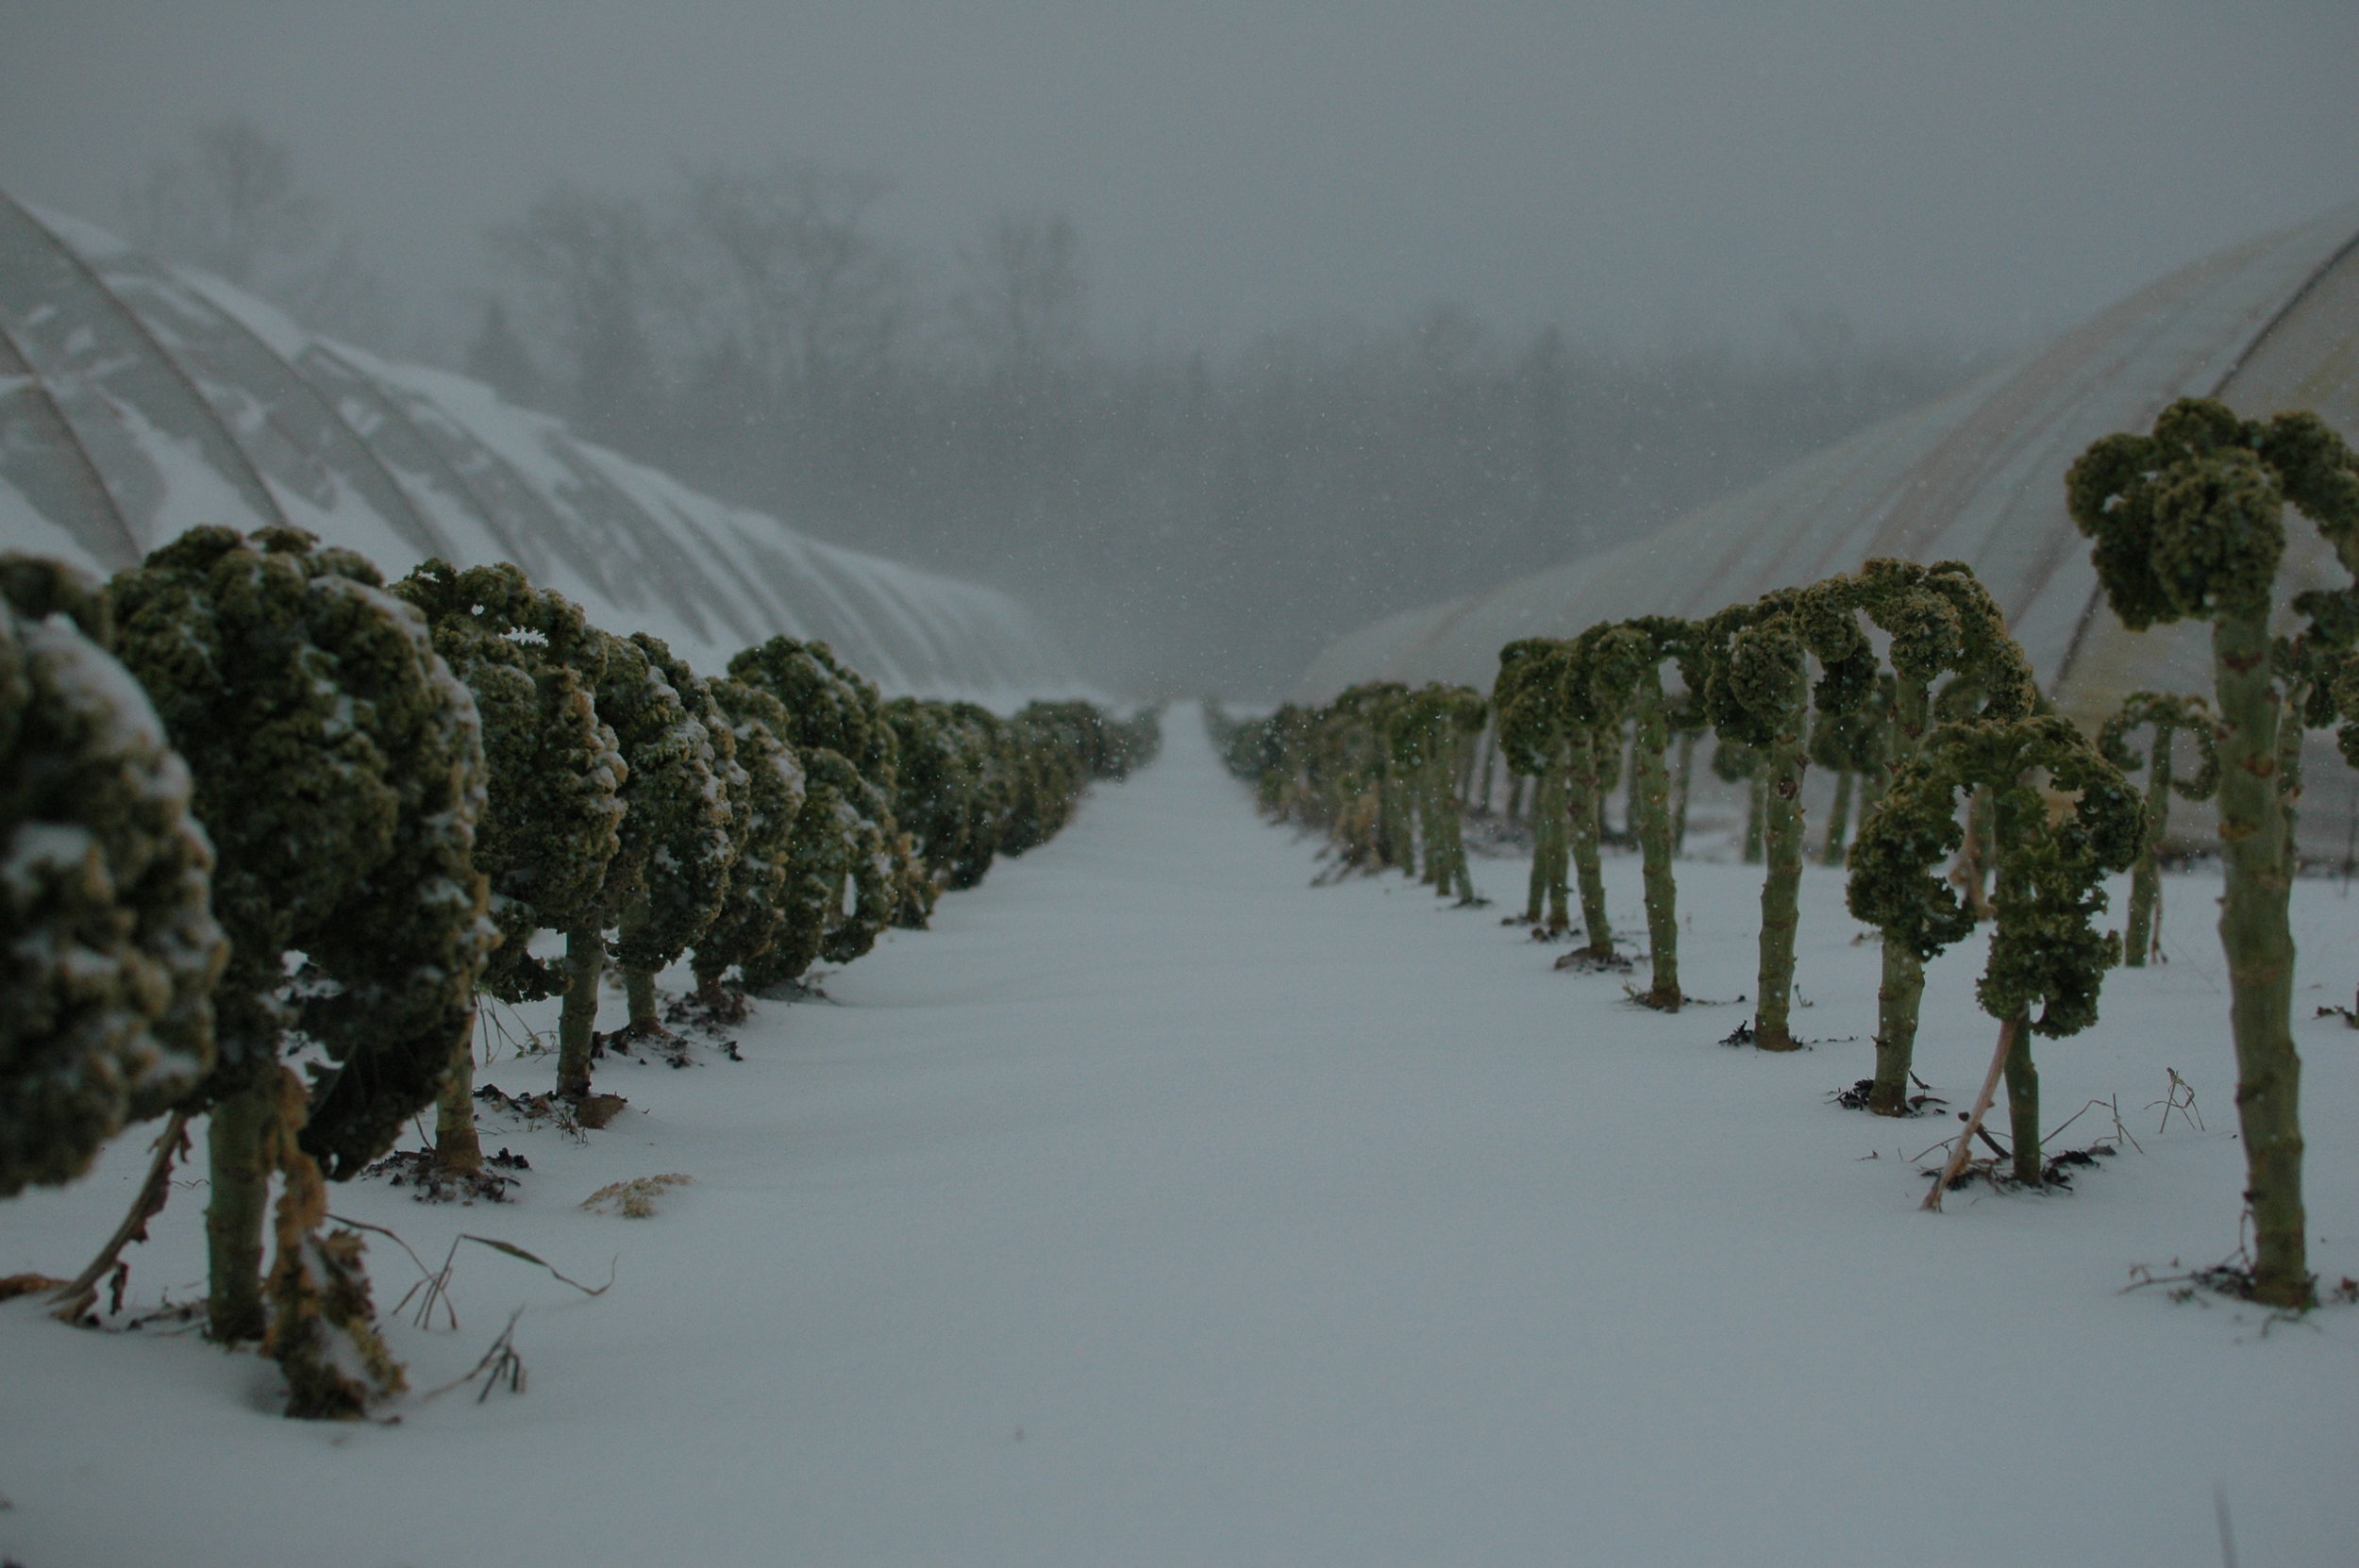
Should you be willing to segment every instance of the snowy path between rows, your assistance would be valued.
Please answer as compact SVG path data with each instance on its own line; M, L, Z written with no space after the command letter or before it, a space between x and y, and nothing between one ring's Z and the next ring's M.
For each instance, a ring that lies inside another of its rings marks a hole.
M534 1165L517 1202L430 1209L373 1182L336 1191L337 1211L390 1226L434 1259L460 1229L509 1239L613 1290L586 1301L520 1263L471 1247L457 1273L460 1332L395 1331L420 1389L465 1372L517 1305L527 1391L404 1401L399 1426L320 1426L279 1420L271 1368L185 1337L74 1332L17 1302L0 1316L0 1546L25 1568L668 1564L928 1565L1327 1564L2217 1564L2217 1486L2248 1568L2359 1561L2359 1311L2269 1326L2256 1309L2118 1293L2132 1266L2211 1263L2235 1245L2240 1164L2210 883L2172 880L2168 966L2112 976L2097 1030L2039 1047L2051 1125L2091 1096L2116 1095L2145 1151L2100 1164L2067 1196L1955 1195L1946 1217L1916 1212L1924 1183L1904 1159L1947 1135L1939 1121L1880 1122L1825 1102L1869 1064L1864 1041L1778 1058L1715 1044L1747 1010L1732 1004L1662 1018L1627 1005L1616 977L1552 973L1548 949L1394 876L1312 888L1316 844L1258 821L1182 709L1153 770L1095 794L1070 830L828 982L835 1005L769 1006L739 1034L744 1062L603 1067L632 1109L589 1142L494 1129ZM2359 1268L2359 1037L2333 1019L2302 1023L2315 1263L2329 1280ZM115 1220L144 1155L135 1133L84 1183L0 1207L0 1271L70 1272ZM1841 908L1838 873L1808 873L1799 976L1806 1032L1863 1037L1871 1024L1876 956ZM1691 989L1730 999L1750 989L1757 869L1696 863L1681 868ZM1934 966L1919 1071L1962 1107L1993 1036L1969 996L1978 953ZM2359 901L2302 885L2303 1015L2359 980ZM186 1189L134 1254L133 1305L201 1289L200 1188ZM580 1212L578 1200L608 1180L675 1170L695 1178L647 1221ZM2210 1131L2152 1134L2167 1066L2194 1083ZM505 1059L481 1073L510 1092L546 1087L548 1065ZM1504 907L1520 899L1521 862L1481 860L1476 877ZM387 1305L415 1271L379 1240L370 1263ZM1614 908L1638 925L1636 863L1609 862Z

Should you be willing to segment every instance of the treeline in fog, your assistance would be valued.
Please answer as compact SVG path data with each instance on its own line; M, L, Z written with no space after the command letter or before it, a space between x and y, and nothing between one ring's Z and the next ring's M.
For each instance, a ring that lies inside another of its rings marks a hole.
M1934 395L1980 366L1948 344L1864 341L1838 313L1795 313L1774 346L1617 347L1547 326L1505 325L1447 302L1381 326L1343 318L1269 332L1231 350L1113 342L1091 331L1087 237L1053 208L992 211L942 254L895 239L878 220L890 183L880 175L784 158L764 165L678 165L661 190L620 191L555 184L487 237L498 287L467 329L463 366L514 400L565 415L590 437L827 538L1010 588L1049 616L1096 667L1144 691L1278 695L1326 640L1361 623L1631 538L1873 420ZM206 159L161 163L140 195L150 212L203 209ZM313 299L383 298L344 253L344 285L287 268ZM306 243L319 248L323 209L283 177ZM208 256L154 224L133 223L135 239L193 261ZM284 148L249 130L246 148L292 167ZM252 218L187 231L271 234ZM246 259L243 275L269 292L273 269Z

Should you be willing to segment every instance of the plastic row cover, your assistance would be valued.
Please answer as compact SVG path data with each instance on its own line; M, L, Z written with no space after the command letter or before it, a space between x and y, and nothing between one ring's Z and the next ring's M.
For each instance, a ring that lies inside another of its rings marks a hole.
M1360 680L1491 682L1500 645L1523 636L1571 636L1598 620L1645 613L1695 614L1854 568L1871 557L1966 560L1997 597L2047 689L2067 711L2092 725L2138 687L2198 691L2209 687L2207 642L2200 626L2129 634L2104 610L2087 549L2064 510L2064 473L2088 442L2114 430L2142 428L2181 395L2219 396L2250 417L2308 407L2359 441L2359 209L2209 257L2146 288L2073 331L1926 407L1876 425L1648 536L1470 597L1399 614L1338 640L1307 671L1295 695L1315 703ZM2284 593L2330 580L2331 555L2312 531L2297 526Z
M64 557L110 573L198 523L251 529L287 523L364 554L393 577L431 555L463 566L510 560L618 632L653 631L704 672L718 674L732 652L778 634L823 640L888 692L972 698L1003 708L1029 697L1089 694L1068 653L1008 595L809 539L767 516L732 508L570 435L560 422L501 403L486 387L449 374L391 363L308 333L273 309L205 275L165 267L78 220L32 211L0 193L0 546Z

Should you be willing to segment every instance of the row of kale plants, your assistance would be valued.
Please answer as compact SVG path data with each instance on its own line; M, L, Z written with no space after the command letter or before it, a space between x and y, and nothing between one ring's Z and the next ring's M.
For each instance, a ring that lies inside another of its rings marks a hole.
M375 1326L357 1234L323 1231L326 1180L349 1178L387 1152L414 1115L437 1106L433 1159L447 1173L480 1169L472 1077L477 1004L560 997L557 1089L590 1126L601 976L620 969L632 1033L660 1033L655 976L685 956L709 1012L865 954L888 926L922 927L938 897L1058 833L1091 779L1120 777L1153 754L1155 715L1120 723L1085 702L1037 703L1006 719L974 704L884 699L823 643L774 637L705 679L651 635L611 633L510 564L460 570L434 560L390 586L366 559L294 530L194 529L104 584L53 560L0 557L0 1195L73 1179L125 1123L170 1115L148 1182L123 1230L60 1297L59 1316L79 1319L122 1245L160 1208L192 1116L209 1116L208 1332L222 1343L259 1342L286 1371L292 1415L352 1415L402 1381ZM533 950L542 932L562 935L562 955Z
M2253 1246L2233 1283L2258 1302L2295 1309L2316 1301L2306 1256L2289 914L2304 729L2335 726L2346 759L2359 756L2359 459L2314 414L2248 422L2215 401L2183 399L2147 434L2116 434L2090 446L2066 476L2066 509L2086 537L2108 605L2131 630L2190 619L2211 625L2213 697L2137 692L2091 738L2052 709L1996 603L1965 564L1888 560L1693 619L1646 615L1504 646L1493 690L1372 682L1318 708L1289 706L1253 722L1214 716L1215 740L1267 811L1328 832L1343 867L1416 871L1440 892L1472 902L1460 820L1484 738L1531 796L1533 856L1525 919L1561 932L1577 888L1585 944L1571 961L1620 966L1598 866L1605 798L1627 749L1630 832L1641 853L1650 984L1635 1000L1668 1012L1681 1008L1675 860L1685 800L1672 790L1674 737L1683 776L1698 734L1716 736L1725 777L1752 781L1764 876L1752 1044L1791 1051L1795 931L1804 844L1803 772L1814 761L1839 774L1827 858L1849 868L1848 907L1882 936L1870 1110L1905 1116L1926 961L1991 922L1990 947L1976 996L1999 1026L1991 1067L1927 1206L1956 1179L2004 1080L2016 1182L2043 1182L2035 1037L2064 1038L2094 1024L2105 971L2148 958L2160 897L2157 861L2171 796L2216 800L2226 888L2221 919ZM2318 528L2354 585L2277 600L2288 504ZM2127 937L2100 927L2108 873L2133 872ZM2194 739L2198 771L2174 776L2173 736ZM1843 842L1856 777L1862 819L1847 855ZM2145 768L2144 795L2124 776Z

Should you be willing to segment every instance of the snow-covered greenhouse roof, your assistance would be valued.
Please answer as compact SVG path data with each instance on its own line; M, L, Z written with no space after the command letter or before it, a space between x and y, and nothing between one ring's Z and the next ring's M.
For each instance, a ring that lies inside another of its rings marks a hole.
M1807 583L1880 557L1967 561L1998 598L2050 694L2074 717L2093 724L2133 689L2209 690L2211 669L2202 627L2190 624L2131 634L2104 609L2088 552L2064 509L2065 471L2089 442L2116 429L2142 429L2181 395L2218 396L2250 417L2305 407L2359 440L2359 207L2218 253L2149 286L2075 329L1921 409L1880 424L1643 538L1471 596L1398 614L1338 639L1305 672L1296 696L1315 703L1364 679L1447 680L1490 687L1501 645L1523 636L1569 636L1600 620L1647 613L1701 615L1779 587ZM2286 591L2331 582L2332 556L2312 529L2295 527Z
M443 372L390 362L308 333L276 310L209 275L164 266L80 221L29 209L0 192L0 544L117 571L192 525L223 523L244 531L287 523L364 554L395 577L430 556L467 565L510 560L615 631L654 631L698 668L716 673L736 650L778 634L823 640L889 692L1005 700L1086 690L1072 658L1029 612L1004 593L806 538L768 516L730 507L612 453L574 439L560 421L506 405L483 385Z

